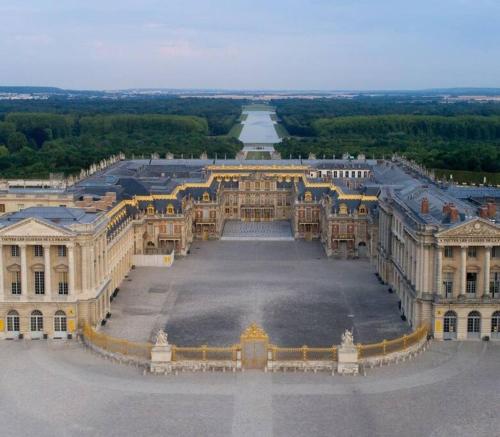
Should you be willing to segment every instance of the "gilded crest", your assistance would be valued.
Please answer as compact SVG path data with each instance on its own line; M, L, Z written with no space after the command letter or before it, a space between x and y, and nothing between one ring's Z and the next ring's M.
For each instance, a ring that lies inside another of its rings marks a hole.
M241 338L245 340L254 339L268 340L268 336L266 332L259 326L255 323L252 323L250 326L245 329L241 336Z

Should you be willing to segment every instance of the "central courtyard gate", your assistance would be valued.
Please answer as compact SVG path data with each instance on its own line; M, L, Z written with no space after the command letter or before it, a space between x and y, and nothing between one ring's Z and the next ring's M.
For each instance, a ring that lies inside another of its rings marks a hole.
M248 369L264 369L267 364L267 353L269 342L268 336L262 328L253 323L243 332L240 339L241 343L242 361L243 368Z

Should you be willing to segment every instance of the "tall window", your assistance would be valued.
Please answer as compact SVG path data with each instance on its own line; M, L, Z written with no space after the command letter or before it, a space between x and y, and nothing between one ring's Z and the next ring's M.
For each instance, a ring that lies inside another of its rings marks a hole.
M66 332L67 330L67 319L66 315L64 311L59 310L55 313L54 320L54 331L57 332Z
M40 310L35 310L31 313L30 322L30 327L32 332L38 332L43 331L43 315Z
M34 256L37 257L42 257L43 255L43 246L39 245L35 245L34 248Z
M68 295L68 273L66 272L60 272L59 274L58 289L58 293L61 295Z
M7 331L10 332L19 332L20 330L20 320L18 312L14 310L10 310L7 316Z
M11 290L12 294L16 295L20 295L22 290L21 289L21 272L19 271L13 271L15 272L11 272Z
M453 247L451 246L445 246L444 251L444 256L447 258L453 258Z
M457 318L456 313L452 311L449 311L445 313L444 318L444 338L447 339L451 339L456 338L457 326Z
M494 272L490 273L490 292L492 295L492 297L497 297L500 293L500 272Z
M468 249L468 257L475 258L477 257L477 248L474 246L469 246Z
M494 258L500 258L500 246L493 246L492 249L491 256Z
M476 311L473 311L469 313L467 321L467 331L468 337L479 337L480 335L480 331L481 317L480 313Z
M467 293L471 295L475 295L476 291L477 278L477 274L475 273L468 272L466 276L466 289Z
M35 280L35 294L45 294L45 278L44 271L36 271L34 272Z
M18 245L12 245L11 248L11 256L14 257L19 257L20 255L20 249Z
M67 247L64 245L59 245L58 248L58 256L61 257L66 257L67 255Z
M445 296L445 297L449 298L453 296L453 273L451 272L446 272L445 274L444 272L443 284L443 288Z
M492 314L491 325L491 333L493 338L500 338L500 311L497 311Z

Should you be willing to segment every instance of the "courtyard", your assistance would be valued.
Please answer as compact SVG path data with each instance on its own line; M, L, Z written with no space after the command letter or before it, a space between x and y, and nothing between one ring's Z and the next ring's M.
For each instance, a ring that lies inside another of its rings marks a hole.
M266 436L403 436L459 437L464 436L496 436L500 430L498 376L500 345L490 342L434 342L426 353L399 365L372 369L365 377L343 377L320 373L275 374L252 371L241 373L185 373L170 377L144 375L135 367L120 365L93 354L74 341L14 342L3 341L0 348L0 421L3 435L70 436Z
M377 281L373 268L367 260L340 260L327 258L319 241L194 241L189 256L176 259L171 268L139 267L131 271L128 278L121 284L119 293L112 305L112 316L103 330L108 334L137 341L150 341L159 328L166 329L171 343L184 346L197 346L203 344L222 346L236 344L243 329L253 322L262 326L268 334L272 343L282 346L330 346L338 343L345 328L353 329L355 342L369 343L397 337L410 331L410 327L400 319L397 296L388 293L388 288Z

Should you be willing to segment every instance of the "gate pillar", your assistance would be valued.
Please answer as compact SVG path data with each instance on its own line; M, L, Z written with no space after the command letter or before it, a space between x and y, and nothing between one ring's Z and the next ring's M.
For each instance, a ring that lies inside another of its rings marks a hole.
M269 342L269 338L266 332L256 324L252 323L249 327L245 329L240 338L242 355L242 364L244 369L265 369L267 365L267 351Z

